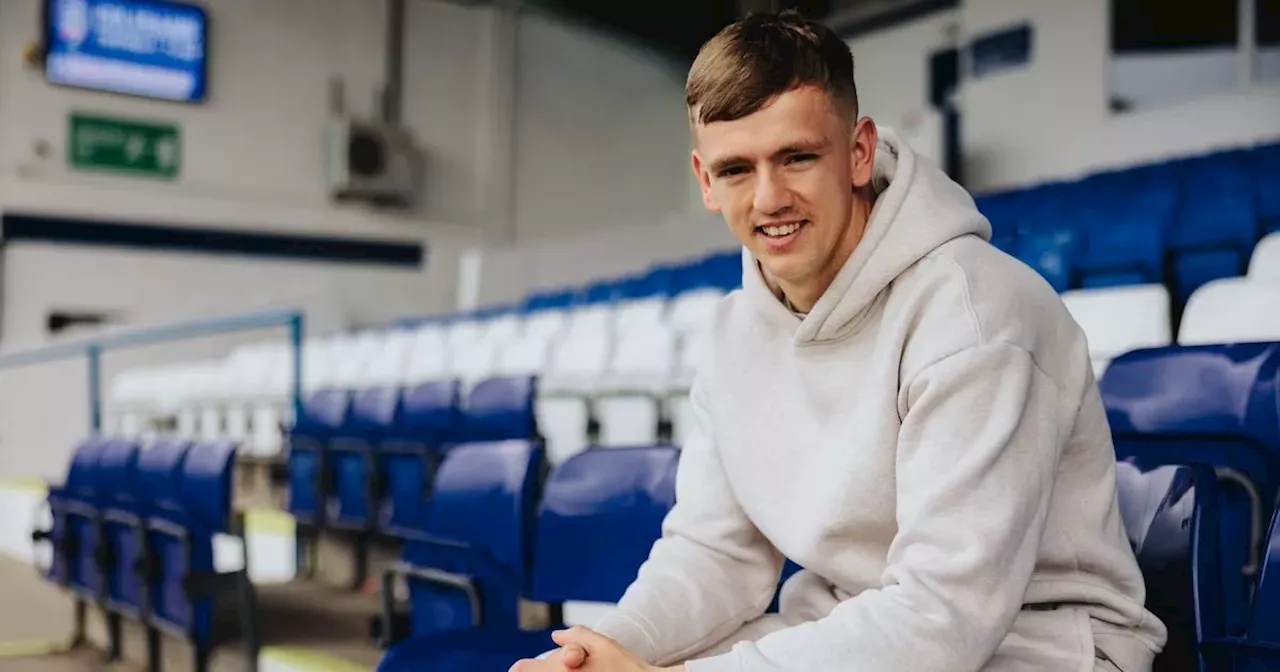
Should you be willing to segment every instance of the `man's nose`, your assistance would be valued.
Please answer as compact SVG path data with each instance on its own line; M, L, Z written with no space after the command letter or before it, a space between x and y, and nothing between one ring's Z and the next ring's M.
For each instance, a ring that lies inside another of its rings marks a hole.
M757 173L753 206L758 212L769 214L776 214L789 208L792 204L792 195L785 181L772 170L762 170Z

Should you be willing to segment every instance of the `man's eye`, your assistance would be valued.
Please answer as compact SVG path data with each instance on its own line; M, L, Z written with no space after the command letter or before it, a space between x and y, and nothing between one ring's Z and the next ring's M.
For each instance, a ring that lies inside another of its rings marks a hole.
M813 161L818 158L816 154L810 153L806 153L802 154L797 154L790 156L788 162L791 163L805 163Z
M747 168L740 166L732 166L721 170L718 174L718 177L724 178L737 176L738 175L745 174Z

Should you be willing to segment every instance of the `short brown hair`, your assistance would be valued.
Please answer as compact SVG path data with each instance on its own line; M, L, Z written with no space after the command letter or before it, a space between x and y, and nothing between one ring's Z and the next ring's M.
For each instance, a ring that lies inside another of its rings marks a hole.
M793 11L755 14L727 26L703 45L691 68L686 85L686 99L692 124L738 120L760 110L778 96L799 86L814 85L827 91L841 110L856 118L858 107L853 56L847 44L828 27L802 17Z

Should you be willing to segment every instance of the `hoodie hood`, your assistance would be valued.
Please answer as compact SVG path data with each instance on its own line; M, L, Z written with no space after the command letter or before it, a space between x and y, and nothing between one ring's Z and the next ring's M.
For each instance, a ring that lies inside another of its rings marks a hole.
M991 235L990 224L978 211L971 196L930 161L919 157L889 129L880 126L872 183L878 195L861 241L815 305L803 319L792 313L770 289L754 256L743 247L743 289L748 301L768 319L790 334L797 343L836 340L851 332L880 294L905 270L947 242L964 235L977 235L988 241Z

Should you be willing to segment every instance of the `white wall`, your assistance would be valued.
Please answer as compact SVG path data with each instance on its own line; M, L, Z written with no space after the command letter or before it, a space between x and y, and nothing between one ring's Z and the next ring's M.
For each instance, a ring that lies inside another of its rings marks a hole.
M689 131L684 106L684 82L687 66L631 43L530 10L523 12L518 31L518 72L515 165L515 241L521 243L609 228L636 225L656 225L673 212L688 212L695 204L691 183Z
M1144 162L1280 137L1280 85L1271 85L1126 113L1112 113L1108 106L1109 17L1107 0L966 0L961 9L965 35L972 36L1029 21L1034 29L1032 62L1025 67L965 82L960 94L963 107L962 133L966 158L965 175L973 189L990 189L1027 184L1047 179L1076 176L1100 168Z
M929 59L934 52L956 46L959 35L960 10L945 10L849 40L855 61L855 76L859 93L860 113L874 119L878 124L891 127L918 152L935 158L941 156L941 116L929 106Z

